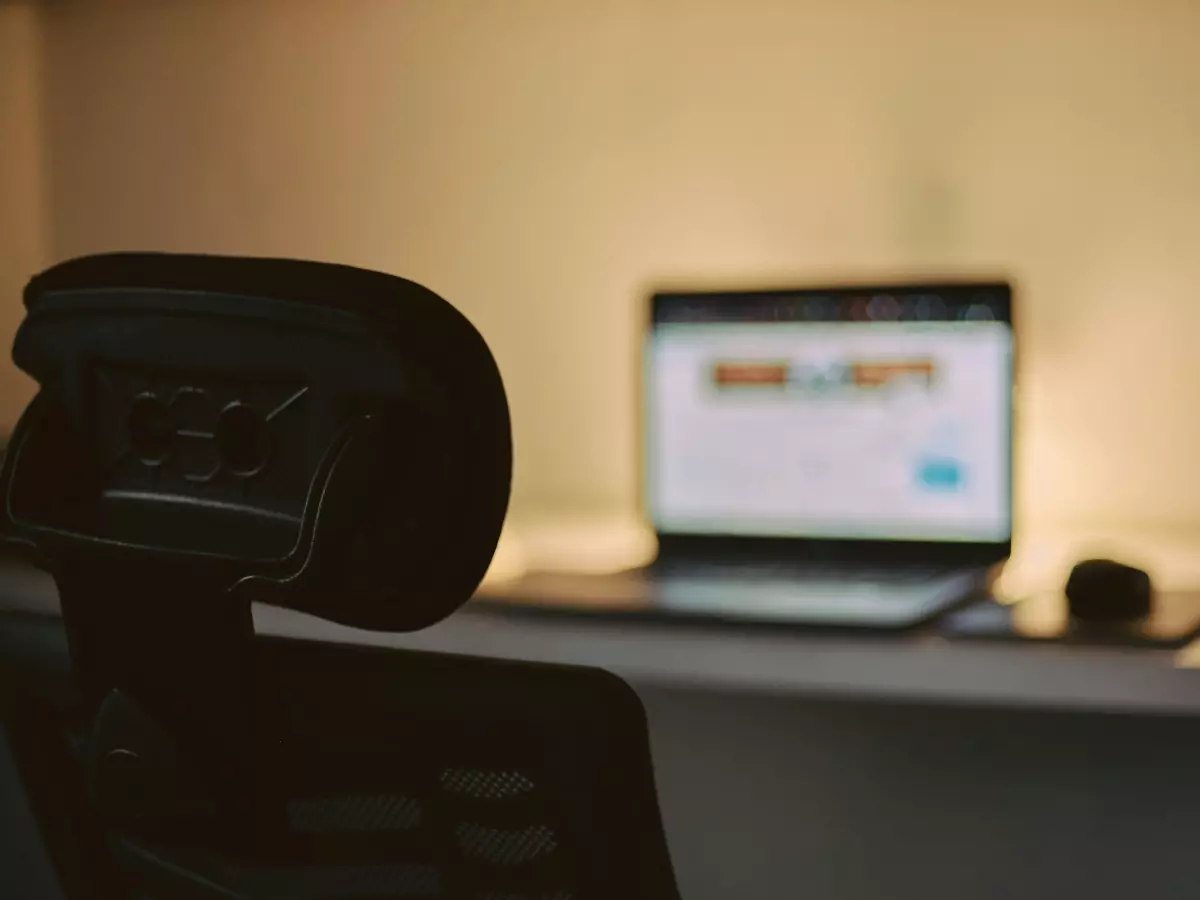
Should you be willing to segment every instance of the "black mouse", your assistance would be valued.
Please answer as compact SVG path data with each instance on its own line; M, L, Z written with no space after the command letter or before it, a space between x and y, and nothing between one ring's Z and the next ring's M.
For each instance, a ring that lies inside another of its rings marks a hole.
M1131 623L1147 617L1151 612L1153 590L1149 574L1141 569L1109 559L1095 558L1081 561L1074 566L1067 581L1065 591L1071 617L1080 623L1111 624Z

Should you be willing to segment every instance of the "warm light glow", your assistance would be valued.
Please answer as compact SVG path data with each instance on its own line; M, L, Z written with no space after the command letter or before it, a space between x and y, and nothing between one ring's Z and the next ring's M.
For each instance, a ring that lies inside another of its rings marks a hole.
M527 570L526 557L521 540L510 525L506 524L489 568L480 586L491 587L518 580Z
M1200 438L1192 394L1200 382L1198 224L1200 119L1191 114L1199 71L1200 4L1163 0L1118 4L973 4L923 0L869 6L814 0L654 4L631 0L584 4L469 4L430 0L352 4L308 3L38 3L43 35L25 42L45 78L24 96L40 101L53 259L120 247L310 257L348 262L416 278L444 295L475 321L495 352L512 399L518 502L635 513L638 457L636 391L644 292L651 287L871 280L873 276L1003 274L1016 280L1019 369L1026 397L1018 418L1017 507L1039 528L1086 521L1200 524L1200 487L1193 450ZM37 176L17 132L0 117L0 171ZM34 266L24 254L0 262L9 331L20 316L16 287ZM622 540L604 537L564 554L587 566L614 566ZM0 378L0 415L14 416L27 396ZM36 204L17 203L8 233L29 235Z
M657 546L652 531L634 519L618 516L590 516L576 515L541 515L515 519L506 525L496 556L485 580L487 587L514 580L529 572L601 575L615 573L646 565L655 557Z

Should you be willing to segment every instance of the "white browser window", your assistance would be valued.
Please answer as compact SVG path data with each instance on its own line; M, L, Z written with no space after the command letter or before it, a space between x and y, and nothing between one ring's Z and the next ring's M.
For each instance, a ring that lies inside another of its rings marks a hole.
M1001 321L936 321L932 322L663 322L651 329L646 352L646 458L649 513L660 532L915 540L1003 541L1011 534L1010 486L1012 330Z

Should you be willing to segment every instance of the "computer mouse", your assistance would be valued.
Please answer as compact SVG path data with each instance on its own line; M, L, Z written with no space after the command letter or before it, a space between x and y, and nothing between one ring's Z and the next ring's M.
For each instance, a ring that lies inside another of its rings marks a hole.
M1153 591L1149 574L1141 569L1109 559L1095 558L1081 561L1074 566L1067 581L1065 591L1071 618L1082 623L1111 624L1133 623L1148 616L1151 612Z

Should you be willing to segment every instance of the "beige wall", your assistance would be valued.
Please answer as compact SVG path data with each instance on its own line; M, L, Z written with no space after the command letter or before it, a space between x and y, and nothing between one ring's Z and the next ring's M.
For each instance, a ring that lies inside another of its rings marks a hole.
M1019 281L1022 384L1019 503L1032 521L1139 521L1200 526L1200 361L1195 353L1200 324L1200 4L1179 0L977 2L973 0L356 0L238 0L234 2L63 3L46 6L46 88L54 255L139 247L310 256L381 268L421 280L466 310L493 345L509 386L517 433L517 505L630 510L635 486L634 378L641 293L659 279L781 281L905 272L1009 273Z
M0 345L4 359L21 316L20 291L30 275L45 264L47 248L44 224L45 198L42 189L42 150L39 129L39 32L36 8L31 4L0 2ZM0 430L6 430L13 423L32 393L33 383L11 365L0 365Z

